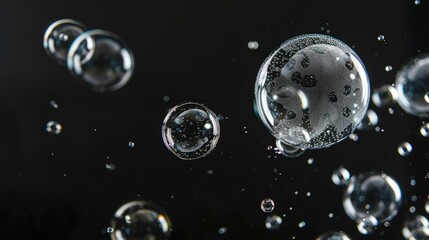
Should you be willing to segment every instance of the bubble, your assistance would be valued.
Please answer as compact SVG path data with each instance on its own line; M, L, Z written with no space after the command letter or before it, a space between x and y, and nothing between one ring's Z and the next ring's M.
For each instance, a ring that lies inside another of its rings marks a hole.
M62 125L59 123L55 121L49 121L46 125L46 131L49 133L56 135L60 134L62 131Z
M392 71L393 69L394 68L390 65L386 65L388 66L385 66L385 71L388 72Z
M184 160L191 160L201 158L207 156L215 147L219 139L220 133L220 126L215 113L208 108L200 104L191 102L185 102L187 103L180 104L170 109L164 120L162 127L162 136L165 146L177 157Z
M105 166L106 170L110 172L114 171L116 169L116 165L111 163L106 163Z
M67 56L69 49L71 45L78 35L79 35L84 31L86 27L81 23L77 21L70 19L62 19L53 23L49 26L45 32L43 40L43 45L46 52L49 56L62 65L66 65Z
M349 135L349 138L353 141L355 142L359 140L359 136L355 133L353 133Z
M259 45L260 44L256 41L249 41L247 46L248 46L249 49L254 50L258 49Z
M341 186L346 185L350 178L350 174L348 170L343 167L340 167L334 171L331 176L331 179L334 184L338 186Z
M351 240L351 239L348 235L343 232L330 232L323 234L315 239L318 240Z
M222 235L226 233L227 232L227 228L226 227L222 227L218 229L218 233Z
M378 123L379 119L377 114L376 113L376 112L369 108L365 116L357 127L360 130L367 130L374 129L374 128Z
M301 221L298 225L299 228L304 228L306 225L305 221Z
M291 158L298 157L302 155L305 151L305 150L298 148L293 147L285 144L281 142L281 141L277 139L276 142L276 150L281 154L284 156Z
M390 85L385 85L381 87L376 89L375 89L373 94L372 95L372 101L376 106L380 108L391 105L397 101L398 95L398 94L395 88Z
M170 96L166 95L163 96L163 101L165 102L169 102L170 100Z
M83 82L87 86L94 91L101 92L115 91L124 86L132 76L134 68L134 58L132 53L120 37L113 33L102 30L91 30L85 32L78 36L71 46L67 58L67 66L71 73Z
M410 240L425 240L429 239L429 223L426 217L420 215L416 215L409 218L404 222L402 230L402 233L405 239Z
M266 213L269 213L273 211L275 207L275 204L273 200L269 198L267 198L262 201L260 206L262 211Z
M358 219L357 221L357 225L358 231L362 234L367 235L373 233L378 224L378 223L377 219L373 216L369 215L369 216L362 219Z
M110 234L111 233L113 233L114 229L112 227L108 227L106 230L106 232Z
M50 104L54 109L58 109L59 107L59 105L55 102L57 101L52 100L51 99Z
M259 72L255 86L255 99L260 118L274 137L289 146L302 149L315 149L328 147L348 137L364 116L368 106L369 96L369 81L364 65L354 51L345 44L334 38L319 34L312 34L295 37L286 41L266 59Z
M397 75L395 84L398 94L398 102L402 109L406 112L413 115L423 118L429 118L429 103L425 99L426 94L429 92L429 55L420 55L410 60L405 66L403 66L400 70Z
M127 203L120 207L115 213L111 223L114 230L111 234L112 240L127 240L140 239L163 240L169 239L172 228L170 220L165 211L155 204L150 202L140 200Z
M128 143L128 145L130 148L134 148L135 147L135 143L131 141Z
M379 35L377 38L377 40L382 42L385 41L385 36L383 35Z
M416 5L420 5L421 3L421 1L419 0L415 0L414 3Z
M307 161L308 164L311 165L313 164L315 160L313 159L315 158L309 158Z
M401 143L398 147L397 150L399 154L399 155L403 156L403 157L408 155L412 152L413 148L411 144L407 142L405 142Z
M278 230L281 226L282 222L282 218L280 216L276 215L271 215L266 218L265 225L268 230Z
M373 217L379 223L383 223L389 221L395 217L402 202L402 197L400 188L396 181L387 175L374 172L367 172L351 178L345 190L343 197L343 206L346 213L351 219L356 221L360 219L369 219L370 223L374 222L372 218L368 217Z

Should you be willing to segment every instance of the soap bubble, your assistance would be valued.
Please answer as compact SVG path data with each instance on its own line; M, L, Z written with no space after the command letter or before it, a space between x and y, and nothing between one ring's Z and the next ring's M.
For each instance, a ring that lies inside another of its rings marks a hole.
M385 85L383 86L375 89L374 92L371 97L372 101L376 106L380 108L382 107L389 106L396 102L398 98L398 94L396 89L390 85Z
M426 217L420 215L416 215L409 218L405 221L402 229L402 233L405 239L410 240L425 240L429 239L429 223Z
M383 223L392 219L397 213L402 201L401 191L397 182L387 175L373 172L368 172L352 177L349 182L344 193L343 200L343 206L347 215L354 221L366 219L371 222L365 224L369 224L374 222L373 216L377 223Z
M267 198L262 201L260 206L262 211L266 213L269 213L273 211L275 207L275 204L273 200L269 198Z
M45 50L47 54L60 64L64 65L66 64L67 56L70 47L74 40L84 31L86 27L81 23L77 21L70 19L62 19L53 23L49 26L45 32L43 40L43 45Z
M411 144L407 142L405 142L401 143L398 147L397 150L399 154L399 155L403 156L407 156L408 155L412 152L413 148Z
M114 91L124 86L132 76L134 68L134 58L132 52L116 34L102 30L91 30L85 32L78 36L71 46L67 58L67 66L70 71L87 86L93 90L99 92Z
M62 125L59 123L55 121L49 121L46 125L46 131L52 134L57 135L61 133L62 131Z
M334 171L331 176L331 179L334 184L338 186L341 186L346 185L350 178L350 174L348 170L343 167L340 167Z
M396 77L395 85L397 89L398 93L398 102L402 109L406 112L413 115L423 118L429 118L429 103L425 100L425 96L429 91L429 55L420 55L410 60L406 65L401 68Z
M292 158L301 156L305 151L305 150L287 145L283 143L279 140L277 138L276 143L276 151L284 156Z
M187 102L176 106L170 109L164 120L162 128L162 136L165 146L175 155L179 158L185 160L191 160L201 158L207 156L215 147L219 139L220 133L220 126L215 113L208 108L200 104L191 102Z
M378 116L375 111L371 110L373 109L368 109L367 113L366 114L359 125L358 124L357 129L361 130L365 130L374 129L376 125L377 125L379 120Z
M286 41L266 59L259 72L255 86L255 95L258 112L261 119L273 136L284 144L303 149L315 149L328 147L348 137L365 115L369 102L369 81L364 65L354 51L345 44L334 38L319 34L312 34L299 36Z
M281 217L277 215L271 215L266 218L265 225L268 230L278 230L281 226L282 222L283 222Z
M323 234L315 239L318 240L351 240L351 237L350 237L346 234L343 232L330 232Z
M358 230L361 234L367 235L373 233L378 224L378 223L377 219L373 216L369 215L369 216L362 219L359 219L355 222L357 222L357 226Z
M162 240L166 240L170 238L172 227L170 220L166 213L160 207L153 203L145 201L134 201L125 204L118 209L114 215L114 217L111 222L113 230L110 237L114 240L130 240L139 239Z

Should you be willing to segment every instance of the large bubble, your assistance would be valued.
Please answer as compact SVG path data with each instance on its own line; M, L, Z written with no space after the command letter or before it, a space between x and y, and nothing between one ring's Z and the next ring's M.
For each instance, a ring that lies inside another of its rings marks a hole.
M362 61L352 49L337 39L328 36L317 34L310 34L296 37L286 41L266 59L259 72L255 87L255 95L258 112L260 117L273 136L288 145L302 149L315 149L327 147L344 139L350 135L365 115L369 102L370 90L368 76Z

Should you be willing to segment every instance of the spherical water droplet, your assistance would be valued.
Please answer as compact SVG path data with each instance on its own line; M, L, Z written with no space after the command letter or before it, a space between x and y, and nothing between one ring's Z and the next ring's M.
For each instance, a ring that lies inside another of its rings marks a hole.
M271 215L266 218L265 225L268 230L278 230L280 227L282 223L282 218L280 216L276 215Z
M343 197L343 206L346 213L352 220L364 219L373 216L379 223L383 223L386 221L390 221L397 213L402 201L401 191L397 182L387 175L373 172L367 172L351 178L345 190Z
M67 66L71 73L83 82L86 86L95 91L102 92L114 91L124 86L130 79L133 73L134 67L134 58L132 53L120 37L113 33L102 30L91 30L85 32L78 36L71 46L67 58Z
M82 23L71 19L63 19L55 22L50 25L45 32L43 40L43 45L46 53L56 61L61 64L65 65L69 49L72 43L76 38L79 35L84 31L85 27Z
M373 233L378 224L378 223L377 219L373 216L369 215L370 216L360 219L357 220L357 227L360 233L366 235Z
M269 198L267 198L262 201L260 206L262 211L266 213L269 213L273 211L275 207L275 204L273 200Z
M226 233L227 232L227 228L226 227L222 227L218 229L218 233L222 235Z
M351 240L351 239L348 235L343 232L330 232L323 234L316 239L317 240Z
M130 148L134 148L135 147L135 143L131 141L128 143L128 145Z
M110 234L113 233L114 229L112 227L108 227L106 230L106 232Z
M331 179L334 184L338 186L341 186L346 185L350 178L350 174L348 170L343 167L340 167L334 171L331 176Z
M380 42L385 41L385 36L384 35L380 35L377 37L378 41L382 41Z
M401 143L398 147L397 150L399 154L399 155L403 156L407 156L408 155L412 152L413 148L411 144L407 142L405 142Z
M376 113L376 112L369 108L365 116L357 127L360 130L367 130L374 129L374 128L378 123L379 119L377 114Z
M398 95L398 94L395 88L390 85L385 85L381 87L376 89L375 89L373 94L372 95L372 101L376 106L380 108L382 107L391 105L397 101Z
M405 239L410 240L425 240L429 239L429 222L426 217L420 215L416 215L409 218L404 222L402 230L402 233Z
M327 147L348 137L364 116L368 106L369 96L369 81L364 65L354 51L342 42L334 38L319 34L303 35L290 39L284 43L268 57L260 69L255 86L255 99L260 118L275 138L286 144L299 149L315 149Z
M409 61L406 65L401 68L396 77L395 85L397 89L398 95L398 102L402 109L406 112L413 115L423 118L429 118L429 103L425 99L426 94L429 92L429 55L419 55Z
M61 133L62 131L62 125L59 123L55 121L49 121L46 125L46 131L52 134L57 135Z
M301 221L298 225L299 228L304 228L306 226L306 222L305 221Z
M393 69L394 68L390 65L386 65L388 66L385 66L385 71L388 72L392 71Z
M298 157L302 155L305 151L305 150L287 145L283 143L279 140L277 138L276 143L276 149L278 153L290 158Z
M164 120L162 128L162 136L165 146L175 155L179 158L185 160L191 160L201 158L207 156L215 147L218 141L220 134L220 126L215 113L208 108L198 103L187 102L176 106L170 109Z
M258 49L259 45L260 44L256 41L249 41L248 44L248 48L252 50L254 50Z
M112 226L114 230L111 234L112 240L148 239L165 240L169 239L171 233L172 227L169 217L162 208L153 203L145 201L135 201L124 204L117 210L111 222Z

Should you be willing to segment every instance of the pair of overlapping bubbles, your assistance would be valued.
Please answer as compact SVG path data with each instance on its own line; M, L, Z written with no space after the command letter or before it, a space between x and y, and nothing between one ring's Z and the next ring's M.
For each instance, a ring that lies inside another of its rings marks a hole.
M93 90L99 92L103 92L114 91L122 87L128 82L132 75L134 68L134 58L130 49L119 36L111 32L99 29L89 30L80 22L70 19L62 19L51 24L46 31L43 40L43 44L47 54L61 65L66 65L70 72L88 87Z

